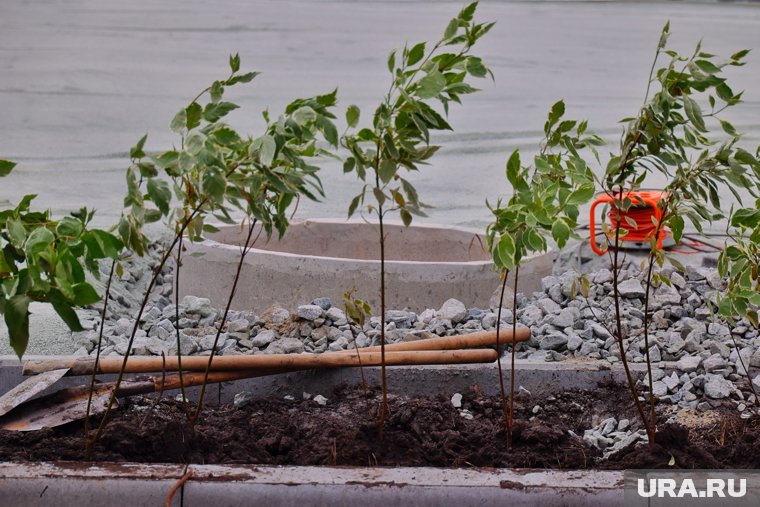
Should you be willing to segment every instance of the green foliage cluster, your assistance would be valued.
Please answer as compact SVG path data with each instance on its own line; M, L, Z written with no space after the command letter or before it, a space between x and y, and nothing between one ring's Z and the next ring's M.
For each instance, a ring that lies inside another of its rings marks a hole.
M744 65L743 59L750 50L742 50L723 60L712 54L702 51L700 42L689 57L665 48L670 32L667 23L662 32L652 70L663 53L669 58L666 65L651 73L644 105L636 117L623 119L627 126L621 140L619 153L610 158L602 185L605 192L614 197L613 206L623 214L641 203L628 196L627 192L638 190L651 172L660 172L667 180L664 199L660 204L661 220L655 224L658 231L664 227L669 228L676 243L681 240L686 218L701 232L704 224L722 218L719 187L727 188L741 202L740 189L745 189L754 195L760 181L760 163L757 157L737 145L740 135L732 124L719 116L723 111L740 103L742 92L735 93L721 74L726 67ZM718 123L723 131L721 135L710 135L710 120ZM663 264L663 255L654 244L655 234L651 250L659 265ZM649 90L654 83L659 88L650 99ZM625 229L617 232L618 240L625 235ZM613 236L606 228L607 237Z
M262 113L266 124L265 132L257 137L241 135L225 121L228 114L238 108L238 104L224 100L224 90L237 84L250 82L259 74L255 72L240 73L240 57L235 55L230 57L230 75L226 79L215 81L175 115L170 125L171 130L180 136L179 147L148 156L143 150L145 136L131 150L133 164L127 172L128 193L124 204L130 211L122 220L119 229L126 243L138 252L144 248L143 238L136 240L141 224L165 218L177 232L186 230L191 240L199 239L203 232L216 232L213 225L206 223L209 215L222 223L235 224L233 217L237 211L260 223L268 237L276 230L281 237L288 225L287 208L302 195L313 200L325 194L317 174L318 168L310 162L316 157L333 155L319 144L320 137L333 147L338 145L338 133L333 121L335 117L330 110L337 104L336 92L292 101L280 116L272 120L267 110Z
M54 220L49 210L37 211L31 209L31 204L36 195L26 195L14 208L0 210L0 310L8 327L10 344L20 358L27 348L29 337L29 306L33 301L49 303L71 330L79 331L83 329L74 308L93 304L100 300L100 296L86 278L86 271L96 278L100 275L98 261L107 258L116 259L122 247L120 240L109 232L88 227L95 213L84 208L59 220ZM0 159L0 175L7 176L16 164Z
M529 166L522 165L518 149L514 151L507 162L506 177L514 193L505 204L500 198L495 205L486 204L496 218L487 228L487 240L496 268L502 270L514 270L528 254L546 250L549 235L561 249L571 236L580 238L574 230L578 226L579 206L589 201L595 195L594 174L581 155L587 149L596 156L595 146L604 143L597 135L587 132L587 121L563 120L565 105L563 101L558 101L552 107L544 127L545 138L541 145L541 149Z
M730 222L732 244L727 244L719 257L718 267L720 275L728 280L727 291L718 299L718 310L721 315L731 320L744 317L755 327L760 327L758 312L760 308L760 199L757 199L754 208L744 208L736 210L731 217Z
M491 75L481 58L469 54L475 43L492 29L493 23L475 23L474 17L477 6L475 2L466 6L447 26L441 38L430 47L427 42L420 42L399 52L393 50L388 59L388 69L392 76L388 92L374 113L371 127L366 127L343 137L342 142L351 154L344 162L344 173L354 172L364 184L359 194L352 199L348 212L351 217L358 209L379 215L397 210L404 225L410 225L414 215L423 216L426 205L421 201L415 188L403 175L403 171L418 171L441 147L429 144L431 131L452 130L450 125L432 104L440 102L445 116L451 103L461 103L461 97L478 91L467 82L468 77L481 78ZM358 107L350 105L345 115L350 130L358 125L360 114ZM365 203L368 192L374 197L374 203Z

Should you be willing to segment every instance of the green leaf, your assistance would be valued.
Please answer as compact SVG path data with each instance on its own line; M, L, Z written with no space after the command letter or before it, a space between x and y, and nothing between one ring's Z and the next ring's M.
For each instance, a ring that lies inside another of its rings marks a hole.
M477 1L470 3L461 10L458 17L462 20L467 21L472 21L473 17L478 5Z
M210 97L212 102L218 102L222 97L224 92L224 88L221 82L217 80L212 85L210 91Z
M419 62L423 58L425 51L426 42L420 42L411 49L408 54L407 65L412 66Z
M348 210L348 217L349 217L353 216L359 205L363 196L363 192L353 198L350 203Z
M514 258L516 250L514 240L510 234L503 234L500 239L497 246L498 257L503 267L510 269L514 268L515 264Z
M27 235L26 230L23 224L20 220L9 218L6 222L6 226L8 230L10 240L12 245L18 248L22 248L26 239Z
M560 217L554 220L552 227L552 236L556 242L559 249L563 249L568 240L571 232L567 224Z
M75 284L71 287L75 295L73 302L74 306L84 306L96 303L101 299L100 297L93 287L89 283L84 282Z
M267 166L271 166L276 152L276 141L271 135L265 135L259 138L260 142L259 147L259 159L261 163Z
M459 20L453 17L448 24L444 32L443 38L444 40L449 39L455 35L458 29L459 25Z
M487 76L488 70L480 58L476 57L468 57L465 62L465 69L470 75L481 78Z
M385 159L381 161L378 172L378 175L383 183L389 183L396 173L397 167L393 160Z
M721 72L721 69L711 62L707 60L697 60L694 62L696 66L704 72L711 74L716 74Z
M404 226L408 227L412 222L413 218L411 214L407 209L403 208L399 209L401 219Z
M174 132L178 134L182 133L186 127L187 121L187 114L185 109L182 109L175 115L170 124L170 129Z
M83 228L82 222L72 217L65 217L56 225L56 232L59 237L70 238L78 238L82 234Z
M147 133L137 142L137 144L130 149L130 157L134 159L139 159L145 156L144 150L143 152L144 145L147 139Z
M8 160L0 159L0 177L3 177L8 175L13 169L17 164Z
M197 102L193 102L185 109L186 119L186 128L188 131L191 130L199 125L203 112L202 108Z
M208 103L203 111L203 118L210 123L218 122L217 121L240 106L231 102L220 101L222 102Z
M567 204L572 205L580 205L585 204L591 200L594 196L596 191L593 184L589 184L587 185L583 185L571 192L567 200Z
M5 303L4 314L5 321L8 329L10 344L20 360L23 355L27 347L29 338L29 313L28 309L32 299L24 293L10 297Z
M508 159L506 171L507 178L514 190L518 187L519 181L518 179L521 165L519 150L514 150L509 159Z
M292 118L297 124L302 126L316 119L316 113L311 107L307 106L303 106L295 110L292 114Z
M668 224L673 236L674 241L678 244L682 237L685 224L683 218L679 215L672 215L668 221Z
M373 194L378 204L381 206L385 203L386 199L386 197L384 193L383 193L381 189L375 187L374 189L373 187Z
M50 302L56 312L66 324L69 329L74 332L80 332L84 330L77 314L70 304L61 297L51 297Z
M209 196L214 201L218 203L223 201L225 190L225 180L221 172L215 169L208 169L203 173L202 180L203 192Z
M230 55L229 60L229 64L231 69L233 73L238 72L240 68L240 57L238 53L234 54L236 55Z
M706 132L707 130L702 115L701 109L696 101L687 95L684 95L683 97L685 111L687 116L697 130L701 132Z
M731 224L734 227L754 228L760 225L760 209L743 208L736 211L732 217Z
M150 198L161 212L164 216L168 215L170 203L172 195L169 185L166 181L154 178L150 178L147 183L147 191Z
M719 120L720 124L723 130L728 134L732 136L738 136L738 133L733 125L733 124L728 121L720 119Z
M417 96L423 99L433 98L439 95L446 85L446 78L441 73L436 70L433 70L424 77L419 80L418 87L416 91Z
M25 244L25 250L30 256L49 248L47 247L55 241L55 235L47 227L41 226L34 229L28 237Z
M393 71L395 67L395 62L396 50L393 50L389 55L387 62L387 67L389 71L390 72L394 72Z
M346 111L346 120L349 128L355 128L359 122L360 116L360 110L358 106L354 105L349 105Z
M242 74L236 75L228 79L225 83L230 86L239 83L247 83L253 80L256 76L260 75L260 72L249 72Z

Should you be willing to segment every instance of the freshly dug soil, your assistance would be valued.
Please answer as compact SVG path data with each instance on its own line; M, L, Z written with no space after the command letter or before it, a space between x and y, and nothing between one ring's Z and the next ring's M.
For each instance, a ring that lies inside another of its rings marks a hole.
M378 437L377 414L380 398L378 390L364 391L353 386L341 389L322 407L312 400L261 399L239 408L229 405L206 408L193 429L187 422L181 402L137 397L121 403L96 446L93 459L97 461L177 462L182 463L377 466L498 467L570 469L603 468L667 468L672 455L678 468L760 468L760 421L739 419L735 410L719 410L718 423L696 430L677 425L661 425L657 446L631 446L605 461L598 450L589 446L578 436L608 417L627 418L636 426L638 422L628 391L620 386L602 385L592 392L565 391L542 399L521 394L518 398L512 450L508 450L500 399L483 397L478 390L464 394L463 409L454 408L448 397L408 398L394 393L390 396L383 441ZM0 431L0 461L32 461L83 460L83 423L78 422L54 429L25 433ZM470 420L459 414L464 408L474 416Z

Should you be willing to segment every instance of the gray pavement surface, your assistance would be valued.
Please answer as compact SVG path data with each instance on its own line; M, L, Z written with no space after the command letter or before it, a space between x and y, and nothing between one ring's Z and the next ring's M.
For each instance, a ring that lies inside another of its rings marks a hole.
M291 98L325 92L338 86L341 106L358 103L366 119L389 82L384 60L391 49L407 42L435 38L461 2L406 1L224 1L72 0L67 2L2 0L0 12L0 156L20 162L13 176L0 180L0 199L16 200L26 193L39 193L37 204L60 214L86 204L99 210L98 225L115 223L120 210L128 148L147 131L149 150L164 150L175 141L166 127L175 112L202 88L227 72L227 54L239 51L245 68L264 72L252 84L231 94L243 107L230 117L235 126L252 133L261 129L260 111L267 106L277 112ZM484 1L479 16L498 23L479 49L497 79L480 83L483 92L467 98L464 108L453 108L451 118L456 131L436 137L445 149L415 178L424 200L434 205L429 221L479 227L490 219L483 202L507 191L502 168L512 149L535 149L547 110L558 97L566 99L569 117L590 118L590 126L614 144L621 130L616 120L634 114L640 105L658 33L666 20L672 20L672 47L687 52L700 37L707 51L727 56L740 48L760 46L760 3L527 2ZM747 67L730 70L735 89L746 89L744 106L729 116L746 135L746 145L757 146L760 134L760 59L757 50L749 55ZM302 204L299 217L342 217L358 184L335 164L326 163L322 174L328 194L325 202Z

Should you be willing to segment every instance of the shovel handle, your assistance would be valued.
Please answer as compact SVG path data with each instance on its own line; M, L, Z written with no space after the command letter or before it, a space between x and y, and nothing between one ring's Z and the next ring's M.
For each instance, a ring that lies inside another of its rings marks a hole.
M357 352L349 352L314 354L284 354L233 356L215 356L211 365L212 370L261 370L284 369L311 369L350 366L377 366L381 364L381 352ZM466 350L394 351L386 353L386 366L437 364L455 364L485 362L494 362L498 354L492 349ZM176 371L178 367L177 356L170 356L165 358L155 357L130 356L127 360L125 373L145 373L165 371ZM55 360L56 365L62 362L71 368L70 373L74 375L91 375L95 362L92 358L65 360ZM187 356L182 358L182 369L189 371L205 371L208 365L208 356ZM119 373L123 364L123 358L106 358L99 361L97 374ZM33 374L39 371L45 371L51 364L29 364L25 370L25 374Z

